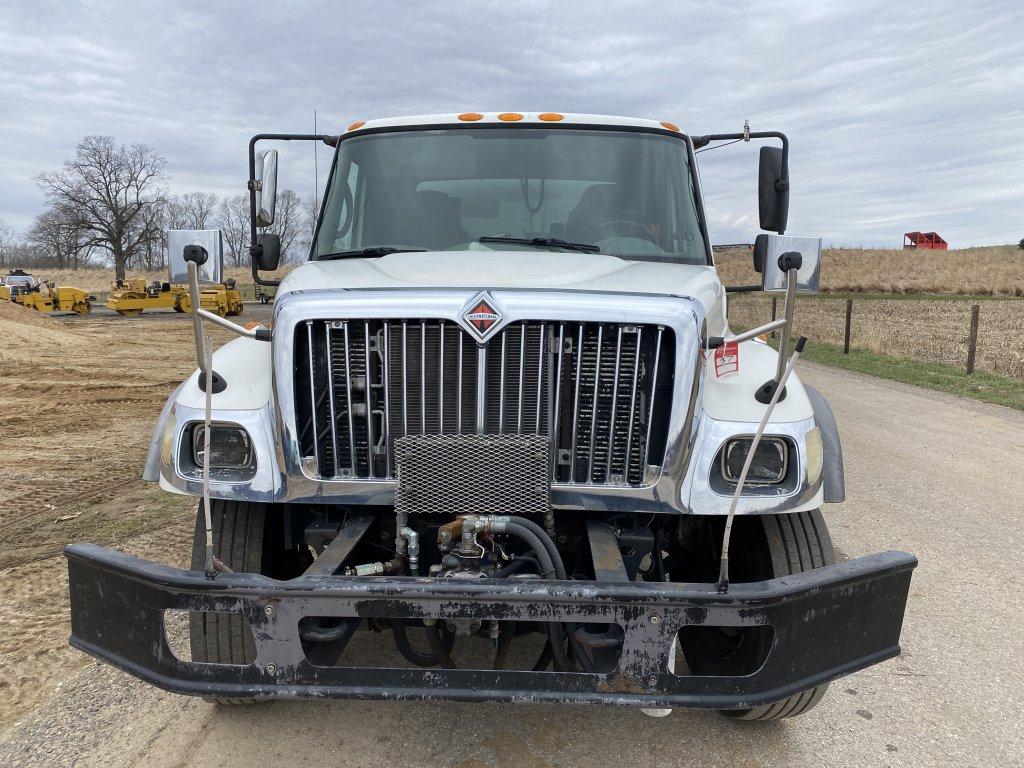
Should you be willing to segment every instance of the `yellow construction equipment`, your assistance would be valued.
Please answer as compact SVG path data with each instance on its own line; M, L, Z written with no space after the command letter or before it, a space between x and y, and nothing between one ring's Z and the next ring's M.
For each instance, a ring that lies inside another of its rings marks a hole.
M90 314L93 297L83 290L71 287L57 287L54 281L41 281L30 274L18 269L10 272L0 284L0 300L6 300L42 312L72 312L82 315Z
M141 314L144 309L173 309L178 312L191 313L192 307L187 286L179 284L161 283L157 281L147 284L144 278L134 278L116 283L106 303L106 307L122 315L132 317ZM237 316L243 313L243 302L241 292L237 290L234 279L229 278L223 283L202 286L200 293L201 307L222 316Z

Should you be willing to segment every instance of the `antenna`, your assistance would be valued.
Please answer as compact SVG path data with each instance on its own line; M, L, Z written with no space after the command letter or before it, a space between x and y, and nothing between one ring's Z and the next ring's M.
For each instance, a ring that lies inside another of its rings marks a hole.
M314 154L314 172L315 176L313 202L315 208L319 190L318 173L318 142L313 142ZM314 108L314 134L318 134L317 125L317 112Z

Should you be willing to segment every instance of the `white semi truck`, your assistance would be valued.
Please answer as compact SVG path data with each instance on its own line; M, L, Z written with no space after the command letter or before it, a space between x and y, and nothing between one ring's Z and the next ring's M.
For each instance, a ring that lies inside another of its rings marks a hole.
M575 114L467 113L357 122L340 135L258 134L249 150L253 277L279 266L279 240L258 230L273 224L277 155L255 147L269 141L319 141L335 150L310 259L277 285L272 328L245 329L201 311L195 315L199 369L171 394L156 426L144 476L167 491L200 498L191 570L176 569L87 544L68 547L73 645L166 689L224 701L333 697L620 704L652 711L681 706L712 708L739 719L774 719L801 714L816 704L831 680L895 656L915 558L897 551L837 562L822 508L845 498L842 454L837 426L825 399L793 374L794 295L816 287L820 240L784 237L789 199L788 140L777 132L689 136L669 122ZM766 289L786 293L783 318L734 335L726 318L728 291L716 272L695 155L697 148L735 140L763 141L758 165L760 235L753 255ZM396 651L387 663L367 664L357 651L360 630L386 632ZM172 650L165 619L171 611L189 611L191 653ZM242 337L204 355L203 320L234 329ZM756 336L770 330L781 334L780 353ZM197 244L181 255L199 265L209 254Z

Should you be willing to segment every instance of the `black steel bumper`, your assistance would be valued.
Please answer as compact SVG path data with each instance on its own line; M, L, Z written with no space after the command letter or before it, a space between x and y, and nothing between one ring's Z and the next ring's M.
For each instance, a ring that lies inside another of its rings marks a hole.
M616 583L501 580L462 581L438 578L309 576L283 582L252 574L222 574L209 581L204 575L149 562L93 545L68 546L73 646L171 692L207 696L273 698L386 698L524 702L533 701L743 709L783 698L898 655L899 638L915 557L901 552L882 553L780 579L732 585L727 594L718 594L713 584ZM607 674L594 673L334 667L313 666L303 652L297 624L303 616L497 619L502 621L620 623L626 634L617 669ZM740 677L675 675L667 664L674 637L683 625L773 627L772 647L762 667L752 674ZM163 612L170 609L242 613L251 624L257 648L256 662L247 666L186 663L175 658L166 639Z

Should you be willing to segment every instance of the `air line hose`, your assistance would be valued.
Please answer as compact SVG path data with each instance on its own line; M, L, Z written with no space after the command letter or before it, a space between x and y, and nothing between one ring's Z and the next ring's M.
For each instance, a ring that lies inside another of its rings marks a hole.
M524 517L512 516L509 521L522 526L533 532L542 543L549 555L554 565L556 578L560 580L567 580L568 576L563 562L555 544L546 530L535 522ZM588 672L593 671L593 664L585 650L576 638L577 625L573 624L566 624L571 645L584 670ZM576 665L572 664L571 669L576 670Z

